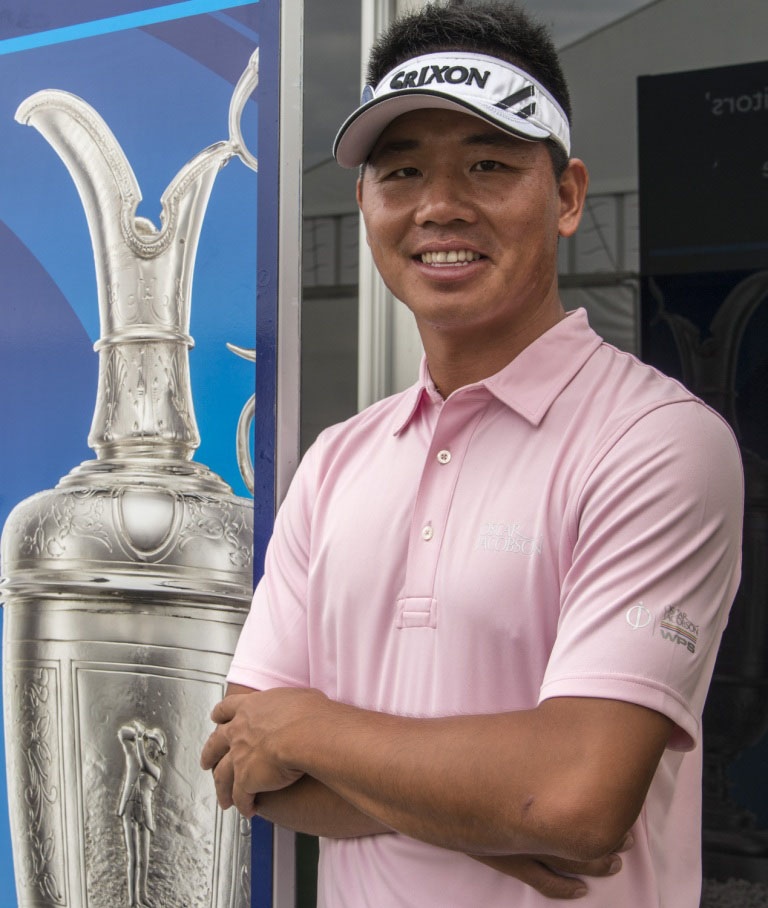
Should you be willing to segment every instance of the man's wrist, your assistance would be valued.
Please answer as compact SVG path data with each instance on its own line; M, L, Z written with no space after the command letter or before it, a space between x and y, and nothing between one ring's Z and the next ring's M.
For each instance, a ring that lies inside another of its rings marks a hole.
M329 714L337 704L317 689L307 689L302 691L281 729L270 740L274 760L277 765L287 770L311 774L313 756L317 756L318 749L327 738L331 722Z

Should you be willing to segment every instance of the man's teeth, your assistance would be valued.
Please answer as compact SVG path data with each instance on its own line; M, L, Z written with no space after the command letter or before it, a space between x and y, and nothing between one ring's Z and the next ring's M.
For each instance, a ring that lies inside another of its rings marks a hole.
M425 252L421 254L421 262L428 264L446 264L465 263L478 260L482 257L479 253L469 250L460 250Z

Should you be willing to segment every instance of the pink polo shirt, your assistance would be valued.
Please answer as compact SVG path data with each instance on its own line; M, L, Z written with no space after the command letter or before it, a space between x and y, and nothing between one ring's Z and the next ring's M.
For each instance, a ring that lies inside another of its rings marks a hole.
M671 717L678 727L662 760L634 831L636 842L617 877L590 880L584 908L698 908L700 887L700 719L718 645L738 582L743 482L737 446L727 424L679 384L600 340L581 309L558 323L497 374L441 399L423 366L418 384L325 431L304 458L277 518L262 578L233 661L228 680L253 687L311 686L352 705L398 714L436 716L530 709L555 696L594 696L638 703ZM323 908L551 908L552 903L529 887L459 854L396 834L321 842L319 905Z

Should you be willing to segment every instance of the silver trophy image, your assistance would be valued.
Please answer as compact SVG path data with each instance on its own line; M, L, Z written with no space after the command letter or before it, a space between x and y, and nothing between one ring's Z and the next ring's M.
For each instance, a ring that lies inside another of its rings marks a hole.
M16 505L3 528L0 597L4 605L3 686L9 805L19 906L241 908L250 904L250 826L234 812L220 812L210 777L199 768L199 753L211 729L209 713L226 688L224 679L252 593L253 503L236 495L220 477L192 459L199 442L190 385L188 355L191 288L199 234L217 171L235 156L255 170L258 163L244 145L240 125L243 109L258 80L257 50L237 84L229 109L229 139L204 149L180 170L162 195L161 228L135 214L142 194L118 141L98 114L83 100L64 91L44 90L26 99L15 114L18 121L35 127L59 155L76 185L87 217L96 267L100 321L98 390L88 443L97 456L75 468L52 488ZM254 398L250 398L238 427L238 458L248 487L254 489L248 442ZM237 354L253 359L254 351L232 347Z

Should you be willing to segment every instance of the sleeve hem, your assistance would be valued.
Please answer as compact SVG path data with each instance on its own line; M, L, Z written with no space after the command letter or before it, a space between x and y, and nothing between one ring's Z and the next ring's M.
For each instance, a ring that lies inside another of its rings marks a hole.
M266 690L278 687L291 687L295 688L306 687L306 684L276 673L256 670L233 662L231 666L226 679L228 683L241 684L259 690Z
M652 709L670 718L676 725L667 745L669 749L677 751L689 751L695 747L700 731L700 723L680 697L678 693L665 685L651 679L628 675L588 673L577 675L563 676L545 682L540 689L539 703L554 697L575 696L593 697L626 701Z

